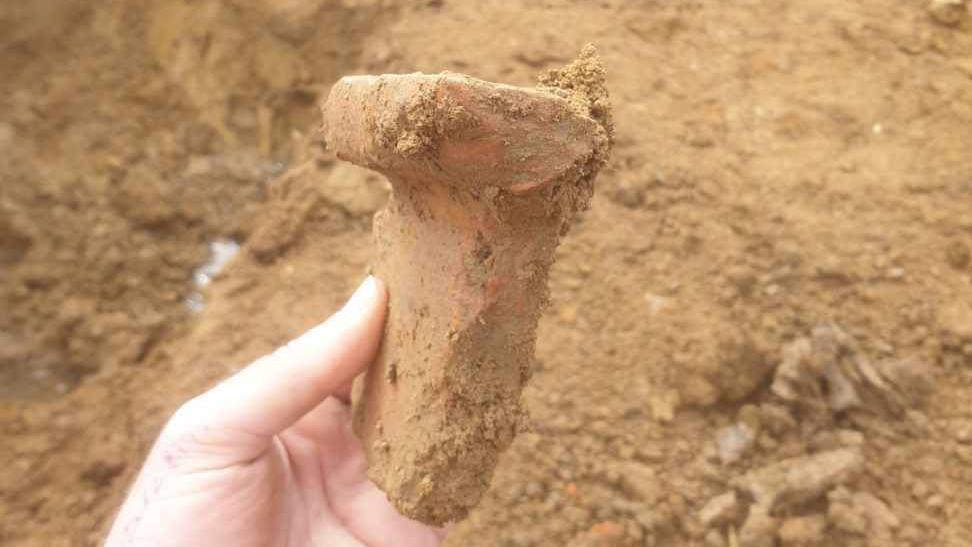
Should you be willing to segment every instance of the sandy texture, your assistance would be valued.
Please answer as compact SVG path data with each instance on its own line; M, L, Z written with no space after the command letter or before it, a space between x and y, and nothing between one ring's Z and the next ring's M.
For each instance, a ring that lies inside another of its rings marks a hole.
M186 398L329 315L364 276L372 259L372 216L388 199L381 176L338 161L317 142L318 103L341 75L450 71L530 87L537 73L564 65L585 43L595 42L608 73L617 139L588 211L576 216L550 270L550 303L537 331L535 368L520 403L531 419L502 457L482 502L451 531L448 547L712 546L741 545L881 547L968 546L972 531L972 273L971 269L972 24L967 1L586 2L321 0L280 2L128 0L106 3L42 0L2 3L0 13L0 385L17 387L0 394L0 545L18 547L95 546L139 463L166 416ZM195 289L189 279L215 237L234 237L244 249L207 290L203 312L192 316L181 303ZM759 506L748 492L755 485L779 501ZM845 467L822 473L821 458ZM779 461L801 472L781 476Z
M392 295L382 351L356 389L355 428L367 451L370 476L406 516L437 525L458 521L476 505L488 487L500 454L511 444L521 417L520 394L532 371L537 322L547 299L547 276L556 249L574 214L588 205L597 171L607 160L612 128L601 123L611 116L602 69L591 47L540 91L489 83L456 74L344 78L336 84L323 108L327 145L341 158L384 173L394 187L389 205L375 216L375 274L385 280Z

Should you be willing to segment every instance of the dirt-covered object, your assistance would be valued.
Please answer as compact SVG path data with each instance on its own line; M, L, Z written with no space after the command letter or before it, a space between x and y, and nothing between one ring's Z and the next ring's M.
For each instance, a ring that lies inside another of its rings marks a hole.
M512 442L520 418L519 395L531 373L537 323L547 298L547 276L557 245L575 213L587 207L596 173L607 159L612 133L603 70L591 46L571 66L543 78L544 86L534 90L490 83L453 73L345 77L334 86L323 109L328 146L341 158L386 174L394 188L390 204L375 216L375 273L388 284L392 298L381 355L361 380L356 391L355 426L369 457L369 475L405 515L437 525L463 518L487 489L500 452Z

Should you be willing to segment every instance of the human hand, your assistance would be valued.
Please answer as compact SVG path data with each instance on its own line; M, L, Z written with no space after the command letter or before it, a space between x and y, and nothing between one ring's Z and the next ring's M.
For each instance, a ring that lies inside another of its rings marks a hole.
M445 533L399 515L384 495L366 477L366 458L352 431L348 401L352 379L374 359L379 346L387 305L387 293L380 281L369 276L339 312L275 352L260 359L211 390L184 404L167 424L151 452L109 534L106 547L176 546L181 547L308 547L313 546L422 547L439 545Z

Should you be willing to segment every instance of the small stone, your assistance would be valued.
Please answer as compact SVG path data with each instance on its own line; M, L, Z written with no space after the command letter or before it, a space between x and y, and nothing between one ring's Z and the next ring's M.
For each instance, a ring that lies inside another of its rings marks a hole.
M680 398L678 392L673 390L665 390L650 397L648 402L652 418L659 422L666 423L673 420L677 408L680 402Z
M801 337L783 346L781 361L776 369L770 388L772 393L787 403L795 403L801 400L807 392L814 393L814 389L804 389L808 385L816 388L816 379L809 370L809 364L814 352L810 338Z
M701 523L706 527L718 527L735 522L739 515L740 508L736 493L734 491L730 491L713 498L708 501L699 512L698 516Z
M716 442L717 450L719 459L725 466L739 461L752 446L756 438L755 434L751 428L744 424L738 423L726 427L719 431Z
M795 546L808 546L820 544L824 538L824 533L827 525L827 521L823 515L812 515L786 519L782 524L778 534L782 547Z
M860 407L862 402L854 384L840 368L836 366L826 366L824 375L827 381L828 389L828 404L832 411L837 412L841 412Z
M785 459L765 467L748 472L740 478L733 481L734 485L749 493L755 500L758 505L764 505L773 512L815 500L836 486L844 483L863 468L863 457L859 448L842 448L812 455Z
M934 383L927 363L918 360L889 358L879 361L870 366L867 361L861 360L857 362L858 369L872 389L881 399L887 408L899 416L904 413L910 408L921 404L924 399L934 390Z

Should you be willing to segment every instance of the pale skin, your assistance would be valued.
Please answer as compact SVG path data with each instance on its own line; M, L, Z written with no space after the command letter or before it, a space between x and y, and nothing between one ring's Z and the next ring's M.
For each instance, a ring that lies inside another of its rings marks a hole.
M109 534L106 547L331 547L427 547L440 545L445 533L399 515L384 495L367 479L364 453L351 428L348 401L352 379L374 359L380 343L387 305L387 291L380 281L369 276L340 311L321 324L181 407L167 424L150 453Z

